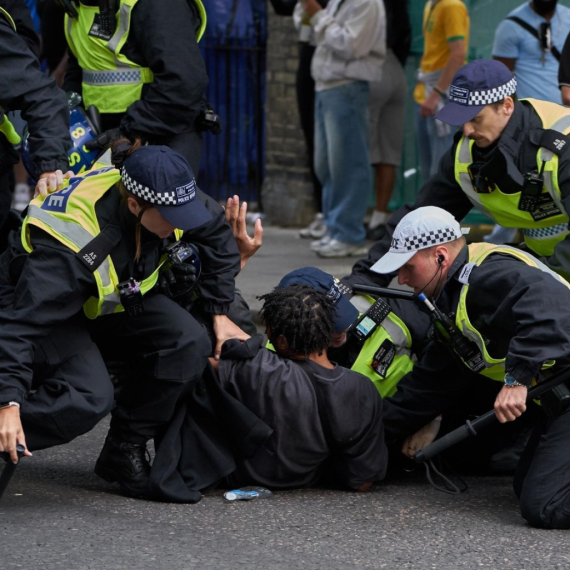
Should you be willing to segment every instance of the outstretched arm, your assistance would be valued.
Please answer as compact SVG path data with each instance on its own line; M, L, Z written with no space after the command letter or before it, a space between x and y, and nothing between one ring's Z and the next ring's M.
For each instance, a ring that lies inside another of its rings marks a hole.
M251 257L255 254L262 244L263 229L260 218L256 220L254 228L254 235L252 239L247 233L246 221L247 207L247 203L243 202L240 207L238 195L228 198L225 211L226 219L232 228L237 243L241 258L241 269L243 269Z

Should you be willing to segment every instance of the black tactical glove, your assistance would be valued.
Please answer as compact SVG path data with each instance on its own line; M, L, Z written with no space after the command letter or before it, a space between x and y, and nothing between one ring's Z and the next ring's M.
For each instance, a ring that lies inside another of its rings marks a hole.
M108 149L112 140L122 136L119 128L114 129L110 129L100 134L94 139L86 143L85 148L90 151L104 151Z
M161 272L158 279L158 285L161 293L171 298L177 298L189 292L196 285L197 279L197 270L195 266L189 263L177 263L170 266Z

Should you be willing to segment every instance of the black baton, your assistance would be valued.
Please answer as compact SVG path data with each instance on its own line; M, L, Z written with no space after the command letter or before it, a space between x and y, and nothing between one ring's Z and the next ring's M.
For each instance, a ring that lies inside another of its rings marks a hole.
M355 284L351 286L354 293L367 294L380 297L414 301L418 302L418 296L413 292L389 288L385 288L360 284Z
M1 499L16 469L17 465L12 462L10 458L10 454L7 452L0 452L0 456L6 463L1 475L0 476L0 499ZM25 449L22 445L18 444L16 448L19 460L24 456Z
M442 437L415 454L414 459L418 462L422 463L431 459L450 447L468 438L468 437L477 435L480 430L498 421L494 409L480 416L472 421L467 420L465 424ZM527 402L537 398L564 382L570 380L570 368L565 368L556 374L536 385L528 391Z

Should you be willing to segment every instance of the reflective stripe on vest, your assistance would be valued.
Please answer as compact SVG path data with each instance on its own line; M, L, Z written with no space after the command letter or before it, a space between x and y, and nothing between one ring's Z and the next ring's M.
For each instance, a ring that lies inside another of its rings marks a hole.
M110 39L91 36L89 32L96 28L95 19L99 14L99 7L80 4L77 9L79 17L71 18L66 13L65 20L65 33L69 47L78 61L83 73L82 82L82 95L86 107L93 105L102 113L124 113L130 105L141 98L143 85L153 81L154 75L148 67L142 67L129 59L120 52L128 39L132 11L138 0L121 0L120 7L116 16L117 24L115 32ZM202 36L206 26L206 12L201 0L193 0L200 14L200 26L196 34L198 42Z
M521 193L503 194L497 186L489 193L476 193L468 169L473 162L472 149L474 142L463 136L457 144L455 166L455 179L474 206L483 213L503 226L521 228L525 241L529 248L539 256L549 256L553 254L555 246L569 234L568 224L569 218L563 206L558 181L558 156L543 147L539 149L537 155L537 168L542 170L542 162L546 161L543 172L546 190L561 213L536 222L531 214L517 209ZM570 110L556 104L532 99L527 99L541 119L544 129L550 129L566 134L570 131Z
M100 232L95 209L96 202L106 193L113 190L116 182L120 179L119 171L111 167L89 172L82 176L74 178L69 186L44 198L38 197L32 201L22 227L22 243L27 252L31 252L33 248L29 235L29 225L38 227L77 253L90 243ZM98 296L92 297L86 301L83 308L87 317L93 319L100 316L123 311L117 288L119 277L109 254L93 272L97 284ZM145 294L156 284L161 266L168 259L165 254L161 259L158 267L152 274L140 283L141 293ZM175 233L178 240L183 232L177 229Z
M2 133L11 144L16 145L20 143L21 139L11 123L5 114L2 108L0 106L0 133ZM17 32L17 28L13 19L10 15L4 8L0 7L0 14L4 15L15 32Z
M382 397L392 396L396 392L398 382L413 368L415 357L412 353L411 346L411 336L406 326L401 319L391 312L363 345L351 369L364 375L372 381ZM373 367L374 356L387 339L394 345L395 355L386 372L385 377L378 374Z
M504 381L505 371L505 358L492 358L489 354L484 340L479 332L472 324L467 313L466 300L469 287L469 282L462 286L456 317L456 325L464 336L475 343L483 356L486 368L479 374L498 381ZM569 283L531 255L509 246L500 246L482 243L468 245L469 263L479 266L489 255L498 253L511 255L530 266L535 267L548 274L570 289ZM543 366L544 368L552 366L552 361Z
M21 142L21 138L8 118L0 106L0 131L6 138L10 144L15 145L19 144Z

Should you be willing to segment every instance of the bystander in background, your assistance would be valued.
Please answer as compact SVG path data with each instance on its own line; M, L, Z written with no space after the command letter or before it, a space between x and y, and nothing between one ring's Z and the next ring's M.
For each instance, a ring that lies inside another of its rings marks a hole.
M368 224L367 239L377 239L378 231L389 219L388 206L396 180L396 169L400 164L403 145L407 85L404 68L410 50L411 40L411 27L409 17L407 0L384 0L387 23L387 50L381 82L370 82L370 160L375 169L375 206Z
M358 256L366 254L364 220L372 181L369 156L369 82L381 80L386 48L385 11L382 0L332 0L323 10L316 0L304 0L295 9L301 13L300 21L309 22L315 34L317 46L312 62L311 71L315 84L315 171L323 186L323 213L328 232L322 239L312 242L311 246L321 257L341 257Z
M437 170L439 159L451 145L453 138L453 130L433 116L447 102L447 93L451 80L456 72L466 61L470 23L467 8L461 0L428 0L425 6L423 22L424 49L417 76L418 82L414 91L414 98L417 104L416 121L416 131L419 142L418 149L420 171L425 183Z

